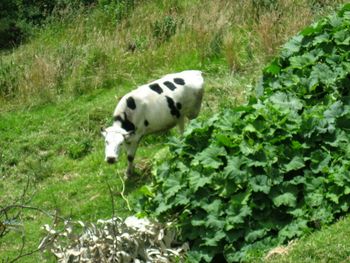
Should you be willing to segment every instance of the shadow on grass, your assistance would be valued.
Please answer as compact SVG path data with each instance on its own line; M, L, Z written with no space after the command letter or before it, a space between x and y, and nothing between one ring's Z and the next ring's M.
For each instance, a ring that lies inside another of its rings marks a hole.
M137 170L135 175L126 179L125 180L125 194L127 195L135 191L142 186L151 182L152 180L152 176L150 170L142 171Z

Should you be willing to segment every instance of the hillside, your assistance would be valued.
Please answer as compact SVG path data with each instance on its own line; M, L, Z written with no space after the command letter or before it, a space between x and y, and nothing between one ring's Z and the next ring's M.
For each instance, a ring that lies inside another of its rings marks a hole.
M23 254L36 249L42 236L41 225L52 222L52 218L36 209L24 209L23 206L40 209L64 217L93 222L100 218L110 218L113 212L122 217L132 214L121 195L122 185L120 178L126 166L125 155L116 166L108 166L103 161L103 142L100 137L100 127L109 125L117 98L136 86L168 73L191 68L205 71L206 93L200 119L209 119L214 112L243 103L264 66L279 50L280 45L304 27L321 16L329 13L339 1L299 1L297 5L292 0L274 1L245 1L244 6L238 1L204 1L140 1L100 2L94 6L76 8L63 18L52 18L42 27L36 28L30 39L15 49L2 51L0 61L0 142L1 156L0 209L14 204L21 205L0 214L0 223L13 219L6 235L0 232L0 258L6 262L17 257L24 241ZM161 150L169 134L147 137L139 149L136 160L140 176L126 182L125 194L132 206L141 188L150 178L154 160L149 158ZM53 261L51 255L37 253L21 258L19 262ZM123 3L125 7L130 2L134 3L129 8L124 8L117 3ZM169 133L177 135L176 130Z

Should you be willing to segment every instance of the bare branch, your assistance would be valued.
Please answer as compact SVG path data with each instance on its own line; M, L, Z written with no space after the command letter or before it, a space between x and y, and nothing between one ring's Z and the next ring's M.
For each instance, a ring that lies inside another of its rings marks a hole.
M112 215L114 219L115 216L115 203L114 199L113 192L109 183L107 179L106 182L106 183L108 187L111 199L112 209Z
M24 251L26 244L26 238L24 228L20 223L12 223L18 221L21 217L23 210L31 210L39 212L53 219L55 224L56 224L59 219L64 221L66 219L57 215L57 213L53 214L48 212L43 209L36 207L23 204L27 202L25 202L25 197L27 193L29 186L29 180L28 180L25 188L21 196L17 201L18 202L20 201L22 204L14 204L0 207L0 239L4 237L10 230L11 227L15 226L16 228L20 226L21 232L22 232L21 239L21 246L18 254L15 258L11 259L7 258L5 262L11 263L15 262L24 257L32 255L40 250L40 248L24 253ZM49 241L46 245L50 245Z
M4 212L6 213L10 210L15 208L26 209L38 211L48 216L49 217L58 218L62 220L65 220L65 218L61 217L56 214L52 214L40 208L31 206L18 204L13 204L15 205L9 205L5 207L1 208L0 209L0 213Z

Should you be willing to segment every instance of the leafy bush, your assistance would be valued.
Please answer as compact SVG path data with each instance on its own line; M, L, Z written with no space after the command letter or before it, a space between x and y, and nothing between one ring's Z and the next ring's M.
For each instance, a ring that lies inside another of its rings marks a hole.
M257 88L258 98L252 97L247 105L223 111L208 120L192 122L182 139L173 139L169 144L169 158L160 165L155 174L154 182L145 193L145 198L140 202L146 213L168 220L176 219L182 230L182 239L190 242L191 248L188 258L190 262L211 261L215 255L223 254L228 262L245 261L254 251L268 248L308 233L313 229L332 222L349 211L350 195L350 98L349 94L350 78L349 46L350 4L346 4L336 15L330 16L306 28L284 46L279 57L265 68L261 82Z

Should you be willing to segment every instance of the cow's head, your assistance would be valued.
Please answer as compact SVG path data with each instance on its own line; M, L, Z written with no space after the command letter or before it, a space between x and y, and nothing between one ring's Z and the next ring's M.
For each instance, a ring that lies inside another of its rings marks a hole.
M119 153L122 145L129 133L120 127L112 126L105 129L101 128L101 132L105 139L105 161L106 161L111 164L115 163L118 159Z

